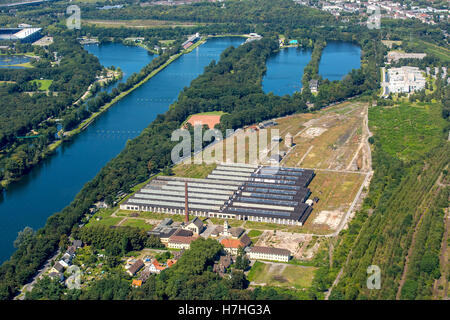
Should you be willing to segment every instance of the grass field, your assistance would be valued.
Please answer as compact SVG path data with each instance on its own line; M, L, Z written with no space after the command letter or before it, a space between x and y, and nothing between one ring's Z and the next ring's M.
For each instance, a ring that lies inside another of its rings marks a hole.
M257 260L248 274L248 279L255 284L264 284L268 286L293 287L297 289L301 289L310 287L313 279L316 268L312 267L296 265L284 264L279 263L275 264L264 263Z
M376 142L380 142L386 152L397 156L401 159L406 161L415 160L435 147L443 137L443 129L445 125L445 121L441 115L441 107L439 104L427 103L409 103L403 102L399 106L389 107L374 107L369 109L369 116L371 129L374 133Z
M154 225L149 224L144 221L146 220L129 218L126 221L121 224L121 226L125 226L136 227L147 231L153 229L154 227Z
M45 80L31 80L30 83L36 83L38 85L38 89L41 91L47 91L51 85L53 81L54 80L43 79Z
M139 218L151 219L156 220L161 220L165 218L170 218L174 221L180 221L180 222L184 220L184 216L182 215L158 213L150 212L139 212L138 214ZM115 214L119 217L128 217L133 213L137 213L133 211L120 210Z
M262 233L262 231L258 230L251 230L248 232L248 236L252 238L255 237L259 237Z
M415 40L414 42L427 53L437 56L437 57L445 62L450 62L450 49L444 47L438 46L434 44L420 40Z
M175 176L181 177L196 178L206 178L206 176L214 170L217 166L217 164L208 164L204 163L202 164L180 164L176 165L173 169L173 174L174 172Z

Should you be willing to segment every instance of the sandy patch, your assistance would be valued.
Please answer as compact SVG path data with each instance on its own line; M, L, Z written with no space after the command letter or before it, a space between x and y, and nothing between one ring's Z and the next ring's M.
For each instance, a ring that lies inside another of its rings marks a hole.
M309 128L304 132L303 132L302 136L308 138L312 138L320 136L323 132L327 131L327 129L322 127L311 127L313 128Z
M304 248L306 248L307 244L312 240L312 236L308 234L304 234L287 232L276 231L276 233L271 230L266 230L260 237L255 245L260 246L273 247L285 249L289 250L294 257L298 259L303 259Z
M313 223L318 224L325 224L329 226L330 228L335 229L337 228L344 214L345 213L338 210L331 211L323 210L316 217L313 222Z

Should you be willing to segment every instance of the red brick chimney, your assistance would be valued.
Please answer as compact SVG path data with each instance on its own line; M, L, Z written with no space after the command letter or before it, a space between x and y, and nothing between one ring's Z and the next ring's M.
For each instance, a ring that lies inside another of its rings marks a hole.
M185 221L187 224L189 220L188 203L188 185L186 181L185 184Z

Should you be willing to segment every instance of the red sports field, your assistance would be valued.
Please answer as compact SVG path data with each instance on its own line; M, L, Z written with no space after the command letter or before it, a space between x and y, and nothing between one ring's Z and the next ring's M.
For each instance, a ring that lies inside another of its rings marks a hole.
M197 124L206 125L211 129L213 129L216 124L220 123L220 121L221 115L192 115L187 122L191 124L193 126Z

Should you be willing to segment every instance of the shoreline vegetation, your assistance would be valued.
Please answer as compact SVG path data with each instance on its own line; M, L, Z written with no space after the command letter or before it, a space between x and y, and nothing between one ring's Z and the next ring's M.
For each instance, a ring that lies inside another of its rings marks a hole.
M143 79L129 89L122 92L110 101L99 108L99 110L93 113L87 118L80 123L77 127L71 130L64 132L64 137L49 144L43 155L42 160L51 155L60 145L74 137L85 129L98 117L111 108L115 104L130 93L145 83L180 57L191 52L198 47L206 42L210 38L214 38L234 36L239 37L248 37L245 35L232 35L224 34L226 35L208 36L204 37L187 49L170 56L167 61L152 71ZM0 188L7 188L12 183L20 181L29 171L26 174L14 179L4 180L0 181ZM140 46L152 53L154 52L143 46ZM150 64L150 63L143 67L140 72Z

